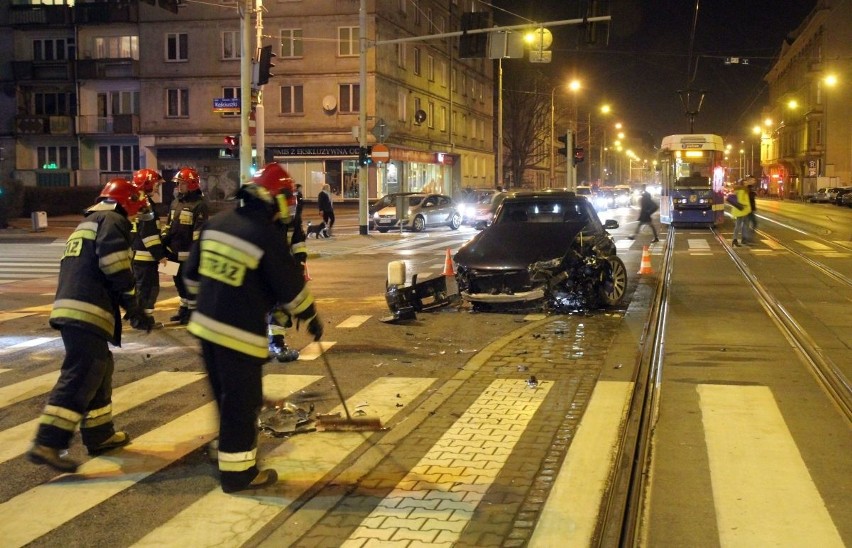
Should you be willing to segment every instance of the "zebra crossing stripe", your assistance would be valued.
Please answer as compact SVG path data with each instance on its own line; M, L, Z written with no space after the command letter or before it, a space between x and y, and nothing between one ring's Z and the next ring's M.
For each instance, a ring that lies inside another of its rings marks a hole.
M530 548L564 545L569 546L592 546L602 497L616 453L617 438L634 385L628 382L598 381L568 451L529 542Z
M360 326L365 322L372 316L369 315L352 315L342 322L335 327L340 328L356 328Z
M11 499L0 505L0 513L5 517L0 524L0 535L5 546L22 546L31 542L146 478L212 440L216 436L218 428L218 415L215 402L210 402L178 418L135 439L126 448L85 462L75 474L63 474L52 481L38 486ZM268 375L263 382L273 390L294 392L321 378L316 376Z
M32 313L19 313L15 312L11 313L5 312L0 312L0 323L21 318L26 317L33 315ZM3 350L0 350L0 355L2 355L7 351Z
M279 474L278 484L255 496L230 496L216 488L138 542L135 546L162 546L174 544L177 538L181 544L194 547L237 546L242 545L342 462L350 453L365 441L364 433L353 432L318 432L305 436L296 436L281 444L259 463L260 468L274 468ZM385 424L403 407L432 385L435 379L425 378L383 378L377 380L347 400L347 406L353 409L362 401L371 402L367 415L379 417ZM399 398L387 395L399 394Z
M59 337L39 337L30 339L10 346L0 350L0 356L10 354L25 349L51 342L59 339ZM31 314L21 314L21 316L26 316ZM0 321L2 321L2 315L0 315Z
M187 385L201 378L204 374L198 373L162 371L116 389L113 393L113 415L117 415L144 403L159 396ZM36 418L0 432L0 464L24 454L28 450L40 419Z
M44 394L51 390L58 378L59 374L56 370L40 376L7 386L0 388L0 409L4 408L36 396Z
M298 361L311 361L317 359L322 353L327 351L336 344L336 342L330 341L319 341L310 343L300 350Z
M554 384L542 381L534 390L522 379L498 379L493 382L364 520L344 544L353 546L384 542L452 545L470 520L477 506L502 469L520 437Z
M709 460L713 499L718 522L719 542L722 546L800 546L843 547L844 543L807 468L769 388L765 386L736 386L703 384L697 387Z

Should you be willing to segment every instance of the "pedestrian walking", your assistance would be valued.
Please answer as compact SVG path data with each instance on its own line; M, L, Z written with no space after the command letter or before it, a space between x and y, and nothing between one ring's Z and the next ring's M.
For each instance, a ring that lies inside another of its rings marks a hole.
M257 466L258 414L262 404L262 367L268 358L265 315L278 304L299 323L304 322L316 341L322 337L323 327L315 309L314 299L306 285L302 270L290 251L278 221L289 216L289 208L294 206L291 181L280 177L279 171L266 166L255 174L251 183L242 186L237 193L238 207L213 217L201 231L199 245L194 246L185 265L185 281L191 293L197 296L197 309L192 313L187 329L200 340L205 365L219 412L218 464L222 489L227 493L267 486L277 482L277 473L272 469L259 470Z
M732 193L727 196L726 200L731 206L731 214L735 221L732 243L733 247L739 247L742 240L746 244L747 227L746 225L748 216L751 211L749 200L748 192L743 180L739 180L734 187Z
M200 187L200 179L196 170L187 166L178 171L173 180L178 186L176 198L172 202L166 226L164 227L162 240L167 249L169 259L179 263L178 272L173 278L180 300L179 311L169 320L184 325L188 324L190 313L195 307L195 301L189 294L184 282L183 271L183 264L188 257L193 244L198 238L202 225L208 220L208 205Z
M748 223L747 221L748 238L744 238L744 243L754 243L757 228L756 205L756 190L757 182L754 177L749 176L746 180L746 182L749 204L751 210L747 217Z
M654 236L654 238L651 243L659 242L658 234L655 226L652 221L652 214L657 211L659 207L647 190L645 185L641 185L640 210L637 226L633 235L629 236L631 240L635 239L644 225L650 226Z
M150 169L140 169L133 174L133 182L146 196L151 208L146 212L138 214L132 225L131 232L133 255L132 267L136 282L136 288L140 304L147 314L152 314L160 291L159 278L159 265L167 263L166 250L162 243L160 222L154 209L152 195L163 182L163 178L157 171Z
M295 189L294 193L296 200L296 204L295 213L296 217L300 220L302 219L302 212L304 204L304 196L302 190L302 185L299 183L295 183Z
M329 184L324 184L318 196L318 205L319 211L322 217L329 235L331 235L332 228L335 220L333 201Z
M49 320L51 327L60 331L66 353L61 367L59 379L52 390L41 416L33 445L26 455L31 462L48 465L62 472L74 472L79 464L66 455L74 432L79 425L82 441L92 456L129 444L129 433L115 430L112 418L112 377L115 363L108 345L120 346L122 328L120 308L124 309L133 328L150 331L155 321L138 304L131 264L130 220L149 206L145 197L130 181L117 177L106 184L94 205L87 209L84 218L67 240L61 263L55 300Z

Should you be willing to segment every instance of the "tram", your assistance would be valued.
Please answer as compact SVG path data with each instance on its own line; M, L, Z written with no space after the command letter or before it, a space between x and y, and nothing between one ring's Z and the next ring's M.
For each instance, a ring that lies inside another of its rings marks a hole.
M709 227L721 224L724 219L724 201L723 188L725 179L724 154L724 145L721 137L713 134L684 134L665 136L662 141L659 163L661 171L660 219L661 223L675 225L697 225Z

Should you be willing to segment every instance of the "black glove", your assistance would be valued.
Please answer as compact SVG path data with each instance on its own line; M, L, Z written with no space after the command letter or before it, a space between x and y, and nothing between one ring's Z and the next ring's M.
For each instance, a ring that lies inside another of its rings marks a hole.
M317 314L308 321L307 331L314 337L314 341L318 341L322 338L323 332L323 325ZM297 328L298 330L298 323Z
M149 333L153 328L155 324L154 317L142 311L138 311L130 315L130 324L135 329L145 331Z

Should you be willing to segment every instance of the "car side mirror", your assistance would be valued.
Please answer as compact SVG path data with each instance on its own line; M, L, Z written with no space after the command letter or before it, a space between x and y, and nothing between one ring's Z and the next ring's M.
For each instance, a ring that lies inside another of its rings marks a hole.
M606 229L615 229L619 228L619 224L617 220L611 219L605 220L604 227Z

